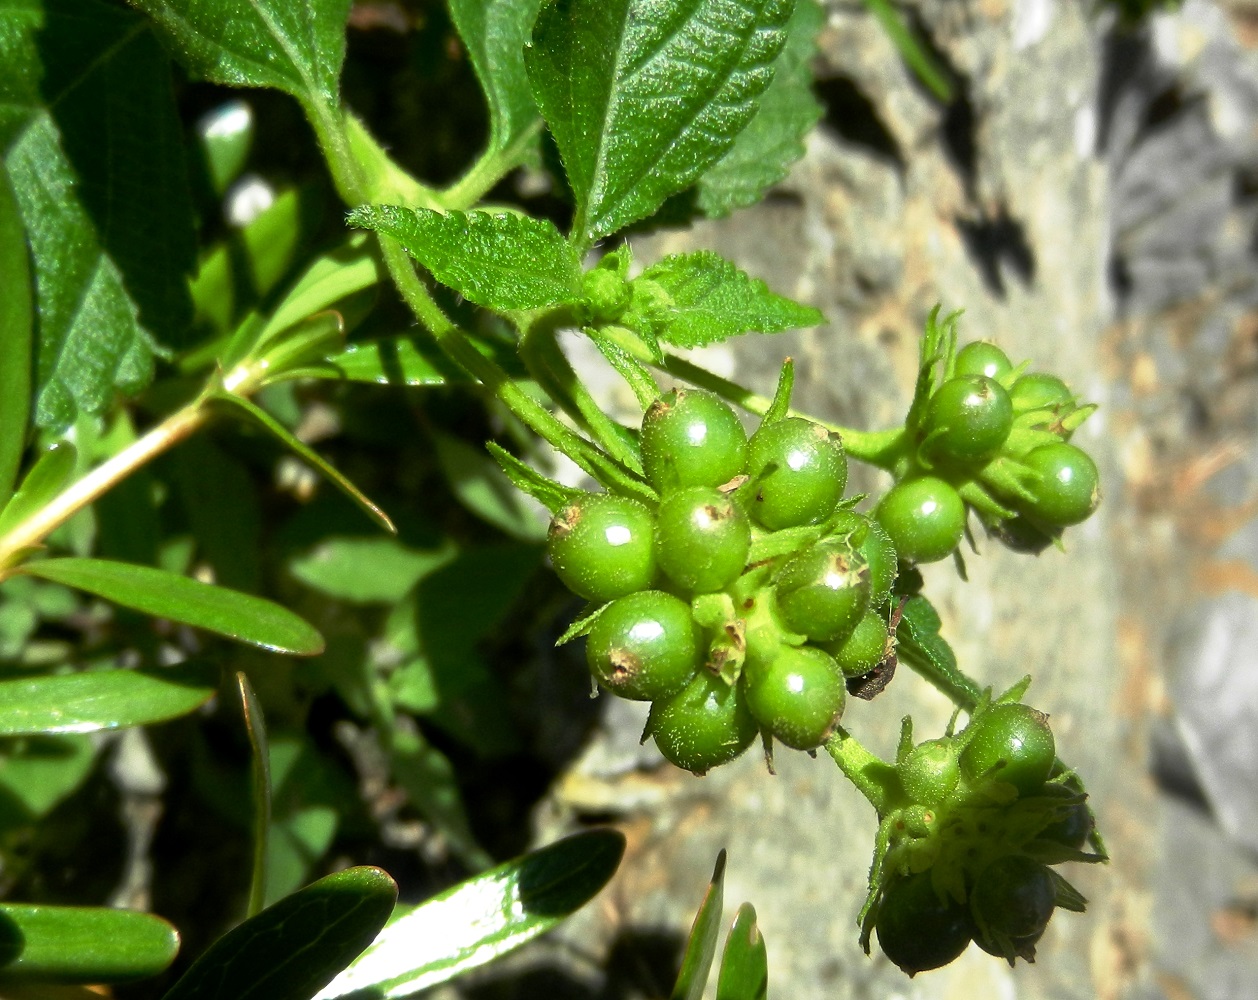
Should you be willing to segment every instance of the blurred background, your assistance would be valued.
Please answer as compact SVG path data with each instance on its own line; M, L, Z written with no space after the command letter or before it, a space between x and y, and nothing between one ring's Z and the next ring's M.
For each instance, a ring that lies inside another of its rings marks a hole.
M1013 970L973 948L951 967L912 980L856 944L876 817L828 760L783 754L772 777L755 752L701 780L669 766L640 742L640 706L591 694L580 645L553 646L580 606L543 566L544 517L503 486L481 445L492 437L528 455L528 436L504 413L453 381L421 389L318 383L269 386L259 401L362 486L399 523L398 539L385 538L345 500L267 439L225 426L191 441L111 493L60 539L71 548L198 573L282 600L329 637L327 654L303 663L213 646L225 668L247 671L267 711L276 797L270 898L345 863L381 864L416 902L486 865L586 825L612 823L628 835L627 858L607 890L553 935L439 994L442 1000L624 1000L665 995L718 851L727 847L726 903L754 903L769 948L772 997L1258 998L1258 93L1258 1L1188 0L1179 5L1056 0L910 0L892 5L939 79L915 73L871 1L826 0L813 72L824 114L789 178L763 203L730 217L630 236L636 261L712 247L779 292L822 309L829 323L804 333L745 338L699 356L712 369L769 393L784 356L796 358L796 406L821 417L869 429L899 424L908 404L923 321L934 306L962 310L961 340L992 339L1014 359L1058 374L1101 410L1078 433L1104 474L1099 515L1066 533L1066 550L1027 558L980 539L963 583L948 564L927 567L927 589L966 671L998 689L1033 673L1028 701L1050 714L1060 753L1085 779L1113 862L1069 874L1091 901L1086 915L1058 914L1039 947L1039 962ZM225 695L198 717L102 740L71 739L56 756L9 754L0 770L0 892L17 899L148 907L177 923L192 956L240 914L248 882L248 745L237 706ZM344 237L341 212L295 105L282 95L178 81L202 236L189 347L232 326ZM487 116L442 4L389 0L353 6L343 94L405 167L434 184L453 180L483 146ZM10 665L136 663L202 651L199 639L23 578L0 584L0 660ZM907 672L874 701L852 704L844 724L877 751L892 754L902 715L913 714L920 737L942 734L951 707ZM544 159L490 194L563 222L566 204ZM403 332L411 320L385 293L368 292L348 312L357 339ZM574 342L574 361L628 424L639 418L622 387ZM106 451L132 432L129 415L78 430ZM140 399L137 423L166 406L157 389ZM160 982L117 989L120 997L159 996ZM882 490L888 482L862 469L853 490ZM478 335L501 349L503 332L482 324Z

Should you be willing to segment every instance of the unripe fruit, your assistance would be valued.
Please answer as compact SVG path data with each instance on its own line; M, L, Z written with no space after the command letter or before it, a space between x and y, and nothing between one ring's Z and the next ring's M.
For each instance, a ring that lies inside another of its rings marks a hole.
M751 540L751 527L747 515L726 495L709 487L692 487L668 494L661 503L657 516L655 547L657 563L671 581L688 593L697 594L719 591L734 581L743 572Z
M810 750L821 745L838 724L846 700L846 688L842 674L832 657L816 647L783 646L770 664L743 673L747 706L760 725L780 742L793 749Z
M547 549L555 572L571 591L589 600L605 601L649 587L656 573L654 549L654 518L650 510L635 500L608 494L588 494L566 507L552 520L547 539Z
M963 733L966 744L960 758L961 771L967 781L974 782L989 776L1013 785L1021 798L1038 794L1049 776L1055 761L1055 741L1045 714L1021 703L1004 703L992 706L974 719Z
M631 700L652 700L667 697L683 689L694 675L699 663L699 653L690 606L673 596L659 591L643 591L614 600L595 621L587 639L587 662L592 674L606 690Z
M930 476L902 480L884 496L874 515L892 541L901 561L912 563L926 563L943 559L955 550L963 536L966 522L965 506L955 488L942 479Z
M928 448L942 459L965 463L985 462L997 453L1007 438L1013 425L1013 410L1009 395L999 383L988 377L979 375L965 375L947 381L934 393L929 402L923 427Z
M748 447L746 432L732 409L715 395L702 390L681 388L668 392L649 407L643 419L640 442L642 460L647 480L660 494L691 486L719 487L743 472L747 461Z
M840 439L820 425L801 418L788 418L760 426L752 437L749 446L748 472L755 484L751 512L757 522L770 530L820 523L833 513L845 489L847 478L847 461Z
M977 341L966 345L959 350L956 356L954 374L958 376L969 375L979 375L999 380L1012 371L1012 365L1006 353L995 345L987 342Z
M832 655L846 677L857 677L868 673L881 663L887 651L889 632L888 626L881 613L875 610L869 610L863 615L850 635L844 639L821 645L824 649Z
M818 543L788 561L776 580L776 596L779 619L785 628L815 641L837 640L849 635L869 605L870 588L868 568L861 553L839 538L830 538Z
M1069 443L1047 444L1032 450L1022 459L1023 463L1041 476L1039 482L1029 488L1035 498L1022 504L1026 512L1051 527L1063 527L1083 522L1094 512L1100 501L1099 474L1095 464L1085 452Z
M711 768L735 759L753 742L758 730L755 720L747 709L739 688L702 669L695 678L678 694L656 701L652 706L647 727L662 755L676 765L697 774L704 774Z

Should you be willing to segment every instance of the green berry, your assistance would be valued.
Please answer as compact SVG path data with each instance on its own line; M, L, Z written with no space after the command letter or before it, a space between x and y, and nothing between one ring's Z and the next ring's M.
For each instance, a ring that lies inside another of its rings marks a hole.
M753 499L750 505L754 520L770 530L820 523L833 513L845 489L847 478L847 461L840 439L818 424L801 418L787 418L760 427L752 437L749 446L748 471L754 483Z
M1012 371L1012 365L1006 353L995 345L987 342L977 341L966 345L959 350L956 356L954 371L955 376L976 375L998 380L1002 379Z
M906 794L913 802L929 806L939 806L947 800L957 786L960 775L956 742L948 737L926 741L914 747L902 762L897 765L897 771Z
M748 708L763 728L783 744L794 749L811 750L821 745L837 725L845 705L846 689L843 676L833 658L818 648L782 646L775 658L766 665L744 672L743 677Z
M1044 714L1028 706L1018 703L995 704L974 718L964 732L965 746L960 758L961 772L968 782L975 782L991 777L1013 785L1022 798L1038 794L1049 776L1056 757L1054 737Z
M850 635L839 641L824 644L823 648L834 657L845 677L858 677L868 673L881 663L887 652L889 633L888 624L877 610L869 610L863 615Z
M869 606L870 589L868 568L861 553L842 539L832 537L816 544L788 561L777 578L776 594L779 620L788 631L801 634L814 641L838 640L849 635Z
M691 594L716 592L731 584L744 570L751 539L751 526L747 515L726 495L710 487L691 487L667 495L661 503L657 516L655 546L657 564L674 584Z
M902 480L884 496L875 513L875 517L892 541L901 561L912 563L926 563L943 559L955 549L963 537L966 521L965 506L955 488L942 479L930 476Z
M1098 469L1086 452L1068 443L1054 443L1033 449L1021 461L1040 476L1039 482L1030 487L1035 499L1024 503L1025 512L1049 527L1063 527L1083 522L1095 511L1100 499Z
M647 480L661 494L692 486L718 487L744 472L748 451L747 435L735 412L714 394L701 390L680 388L668 392L649 407L642 421L640 444L643 464Z
M683 689L694 675L699 663L699 651L690 606L674 596L658 591L643 591L614 600L595 620L587 640L587 663L595 679L610 692L631 700L653 700L674 694Z
M880 902L875 925L879 945L888 958L909 976L948 965L964 952L970 941L970 918L965 906L936 892L928 870L899 878L888 887Z
M712 768L735 759L752 743L758 730L756 723L743 701L740 690L705 670L701 671L679 694L653 702L647 728L663 756L676 765L702 775Z
M571 591L589 600L607 601L651 586L656 570L654 550L654 518L650 510L635 500L608 494L588 494L563 509L551 522L547 542L547 550L556 573Z
M1007 439L1013 424L1013 410L1009 395L999 382L982 375L964 375L945 382L929 400L923 427L928 448L943 459L964 463L977 463L986 461L995 455Z
M1031 372L1020 377L1014 382L1009 394L1014 413L1019 414L1035 410L1059 408L1073 402L1074 396L1068 386L1058 377L1050 374Z

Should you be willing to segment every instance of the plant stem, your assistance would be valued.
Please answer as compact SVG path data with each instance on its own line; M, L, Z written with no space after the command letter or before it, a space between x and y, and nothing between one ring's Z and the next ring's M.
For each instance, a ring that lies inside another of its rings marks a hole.
M841 727L825 742L825 748L845 775L868 800L881 818L893 807L895 799L901 795L898 777L894 767L872 753Z
M345 126L344 113L339 107L332 107L317 101L302 102L303 108L315 132L336 189L343 201L351 207L367 202L367 186L362 168L353 154Z
M905 449L906 438L904 428L895 428L879 431L863 431L812 417L791 408L788 415L807 417L839 435L848 456L887 470L892 471ZM683 358L670 354L665 356L662 366L669 373L708 390L752 413L761 416L767 413L772 403L771 398L750 391L740 385L708 371Z
M512 170L519 166L524 152L542 128L542 122L539 117L532 126L522 131L513 143L502 150L488 151L478 159L468 171L452 185L440 193L439 198L442 204L450 208L465 208L476 204L504 177Z
M116 484L152 459L188 437L207 422L209 414L202 398L198 399L172 414L130 445L68 487L30 517L17 525L0 540L0 579L4 576L7 568L17 561L25 550L41 545L50 533L79 511L91 504Z

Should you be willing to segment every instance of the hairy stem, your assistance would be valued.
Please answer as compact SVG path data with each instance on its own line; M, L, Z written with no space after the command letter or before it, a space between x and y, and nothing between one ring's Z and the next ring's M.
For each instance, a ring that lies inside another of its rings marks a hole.
M867 799L881 818L893 807L896 798L901 795L899 781L894 767L875 755L840 726L825 744L825 748L845 775Z

